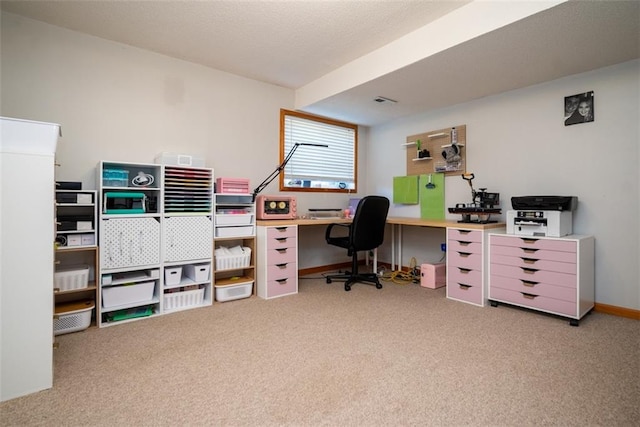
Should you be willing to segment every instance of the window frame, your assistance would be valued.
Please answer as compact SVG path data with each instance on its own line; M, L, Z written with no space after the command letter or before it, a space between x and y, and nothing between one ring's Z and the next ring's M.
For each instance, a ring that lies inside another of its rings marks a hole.
M354 188L350 189L330 188L294 187L285 186L285 173L284 168L279 175L279 190L282 192L298 192L321 193L342 193L346 194L353 193L357 193L358 189L358 141L359 134L358 129L358 125L329 118L292 110L280 109L280 130L279 157L280 165L284 160L285 156L288 154L285 150L285 117L290 116L350 129L354 131L354 143L353 152L354 156L353 161L353 178ZM295 153L291 159L295 159Z

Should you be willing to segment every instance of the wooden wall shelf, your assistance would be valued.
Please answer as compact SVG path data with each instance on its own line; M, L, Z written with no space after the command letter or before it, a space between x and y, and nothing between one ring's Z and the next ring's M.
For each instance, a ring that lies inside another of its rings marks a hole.
M440 129L414 135L408 136L405 143L401 144L406 148L406 175L418 175L442 172L446 175L456 175L464 173L466 169L466 153L468 144L466 140L466 125L459 125L455 127L457 131L457 141L458 155L452 158L444 159L442 152L447 148L452 147L451 134L451 128ZM419 139L421 148L429 151L430 157L419 158L416 146Z

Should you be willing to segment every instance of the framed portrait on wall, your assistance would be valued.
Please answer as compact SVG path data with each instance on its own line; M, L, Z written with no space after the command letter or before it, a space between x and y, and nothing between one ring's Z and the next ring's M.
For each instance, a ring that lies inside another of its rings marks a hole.
M568 96L564 98L564 121L566 126L583 123L592 122L594 121L594 91Z

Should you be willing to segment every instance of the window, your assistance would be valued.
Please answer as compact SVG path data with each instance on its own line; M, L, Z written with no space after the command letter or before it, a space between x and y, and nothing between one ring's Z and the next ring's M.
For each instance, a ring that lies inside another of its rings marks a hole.
M290 159L280 176L280 191L357 192L357 151L358 129L357 125L288 110L281 110L280 155L281 163L297 144L310 144L327 146L313 146L299 145Z

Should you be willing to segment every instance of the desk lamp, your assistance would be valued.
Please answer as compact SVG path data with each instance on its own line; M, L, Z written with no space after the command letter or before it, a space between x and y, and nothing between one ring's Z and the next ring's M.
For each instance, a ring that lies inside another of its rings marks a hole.
M255 188L252 194L253 197L252 200L255 201L257 195L273 181L284 169L287 163L288 163L299 146L303 146L322 147L326 148L330 147L326 144L306 143L295 143L291 149L282 162L264 181Z

